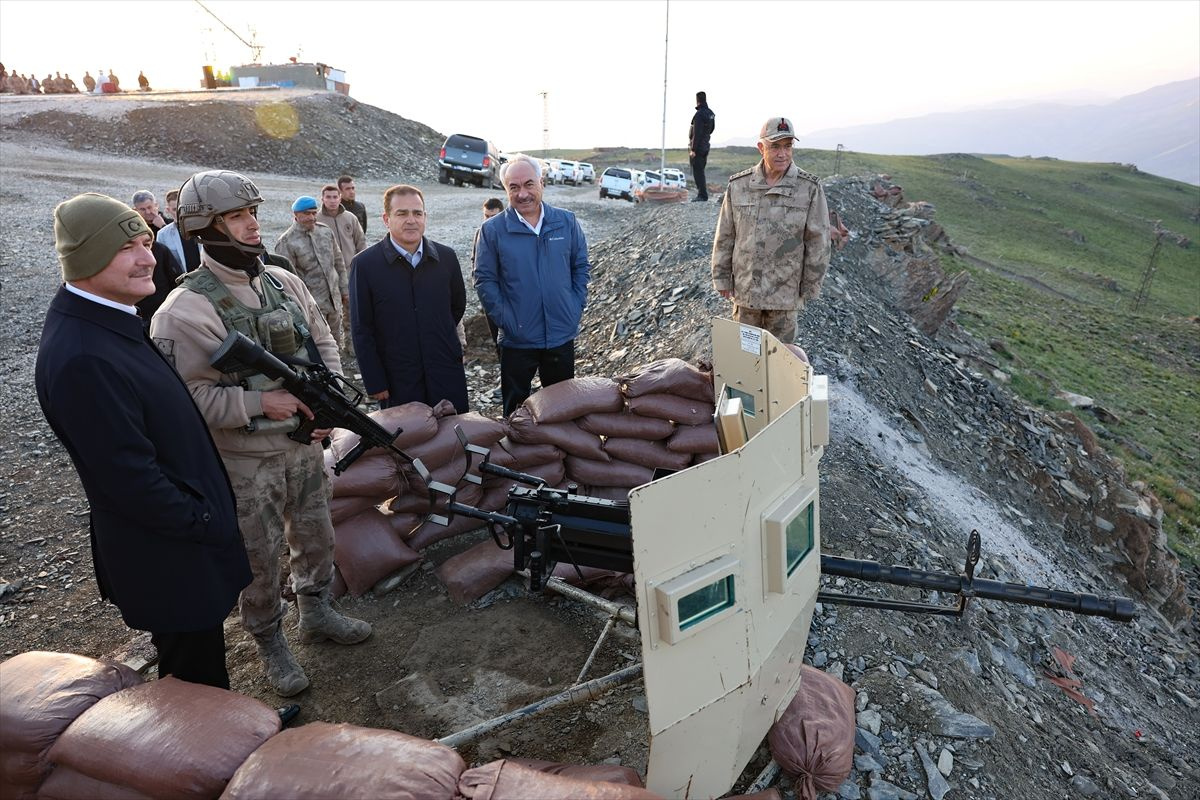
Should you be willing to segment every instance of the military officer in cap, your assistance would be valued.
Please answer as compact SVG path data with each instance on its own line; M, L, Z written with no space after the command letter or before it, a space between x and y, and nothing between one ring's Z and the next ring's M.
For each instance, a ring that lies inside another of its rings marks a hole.
M712 253L713 288L733 303L733 320L767 330L784 342L795 341L797 312L818 296L831 256L828 206L818 178L793 164L794 128L788 119L775 116L762 125L757 146L762 158L756 166L731 176L721 204Z

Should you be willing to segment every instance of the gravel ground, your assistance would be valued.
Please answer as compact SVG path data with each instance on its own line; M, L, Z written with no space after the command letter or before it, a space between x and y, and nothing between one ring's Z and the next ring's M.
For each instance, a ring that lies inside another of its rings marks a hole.
M1200 796L1195 764L1200 747L1200 663L1194 626L1160 616L1151 595L1132 626L997 603L978 603L963 621L824 607L814 620L807 660L854 685L860 714L855 770L836 797L1008 798ZM876 210L853 183L830 189L856 236L838 257L823 296L802 319L800 342L833 382L833 441L821 462L823 539L827 551L942 570L956 570L969 527L986 525L981 575L1111 594L1133 592L1116 571L1123 555L1077 521L1092 508L1043 487L1039 471L1076 480L1119 481L1103 457L1083 458L1081 440L1059 421L1022 406L985 370L986 349L952 324L932 340L875 294L866 252ZM194 168L52 148L29 136L7 133L0 143L0 295L9 325L0 341L0 415L4 419L0 489L0 617L0 650L6 656L34 648L123 657L146 649L96 595L87 542L86 503L69 460L40 415L33 389L33 367L44 310L59 280L51 220L53 205L82 190L128 198L135 189L175 187ZM392 593L345 601L346 610L375 624L375 635L359 647L299 646L296 650L314 685L302 697L304 722L319 719L393 728L432 738L571 684L603 622L570 601L527 597L510 582L467 610L451 604L429 568L480 539L478 533L432 547L425 567ZM646 208L598 199L591 188L551 187L545 199L577 212L591 243L595 275L579 351L579 374L613 374L657 356L704 356L707 318L727 310L707 285L706 261L717 204ZM645 705L637 683L606 699L516 727L463 749L469 763L505 754L589 763L612 760L645 769ZM467 257L486 191L425 184L431 235ZM292 197L317 189L324 179L254 174L269 203L260 210L268 243L286 227ZM233 689L271 702L249 639L228 625ZM473 407L496 416L498 409L483 402L498 379L490 342L473 342L468 367ZM1078 657L1072 670L1095 707L1092 714L1043 676L1061 673L1052 655L1055 646ZM591 674L608 672L636 657L637 643L626 635L605 646ZM358 179L359 195L376 218L385 181ZM746 771L749 777L767 761L762 750ZM383 224L372 218L369 239L380 236Z

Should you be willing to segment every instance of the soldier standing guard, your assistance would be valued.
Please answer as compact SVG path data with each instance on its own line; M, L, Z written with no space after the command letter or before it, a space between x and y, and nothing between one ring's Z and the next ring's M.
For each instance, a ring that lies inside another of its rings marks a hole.
M256 213L263 199L255 185L243 175L228 171L207 171L191 176L180 189L178 222L184 237L197 237L203 245L202 266L186 275L152 320L151 336L186 382L211 431L234 487L239 522L253 571L253 582L239 596L242 625L253 635L272 687L280 696L292 696L308 687L308 678L292 654L282 629L284 610L279 588L279 552L286 538L290 556L292 586L298 601L302 642L332 640L342 645L360 642L372 633L369 623L343 616L330 605L329 588L333 572L333 529L329 513L330 485L324 474L320 442L330 431L314 430L311 443L301 444L288 437L302 418L314 418L309 407L260 373L221 374L208 363L230 331L239 331L273 353L322 363L335 373L341 370L337 344L311 294L297 275L262 263L264 253Z
M723 297L733 300L733 320L765 329L786 343L795 341L797 311L817 297L831 258L828 208L818 177L799 169L792 161L794 129L788 119L774 116L762 126L757 147L762 157L756 166L731 176L721 205L712 252L713 287Z
M342 301L341 277L347 270L334 233L326 224L317 222L318 203L312 196L301 196L291 205L295 221L278 239L274 249L276 253L289 259L295 272L302 278L317 304L340 347L344 346L342 333L345 308Z

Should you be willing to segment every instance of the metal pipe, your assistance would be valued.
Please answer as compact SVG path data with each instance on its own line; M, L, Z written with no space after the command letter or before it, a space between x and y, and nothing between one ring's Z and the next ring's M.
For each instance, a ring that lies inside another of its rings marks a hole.
M582 683L583 679L593 662L602 644L615 625L616 621L616 617L609 617L604 628L595 643L591 652L576 679L576 684Z
M637 627L636 609L629 606L602 598L571 585L559 578L552 576L546 580L545 587L571 599L588 604L603 611L611 617L615 617L631 626ZM520 573L528 577L527 570Z
M751 795L765 790L773 783L778 776L781 770L780 765L772 758L753 782L743 792L744 795Z
M638 663L596 679L569 688L555 695L525 706L503 715L480 723L437 740L441 744L454 748L478 738L518 720L535 717L560 707L577 704L598 698L612 689L638 679L642 674L642 664Z

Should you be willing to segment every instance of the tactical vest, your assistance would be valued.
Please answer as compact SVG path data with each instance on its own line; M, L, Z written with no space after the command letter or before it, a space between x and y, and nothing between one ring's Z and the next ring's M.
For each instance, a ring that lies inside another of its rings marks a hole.
M225 284L206 267L202 266L178 278L178 284L205 297L212 305L227 331L238 331L266 350L277 355L307 359L310 354L307 345L311 334L299 305L285 293L279 280L264 269L259 275L264 305L261 309L250 308L236 299ZM262 415L251 419L245 431L251 434L290 432L299 426L299 417L293 417L287 420L271 420ZM282 383L257 372L227 373L246 390L264 392L281 388Z

